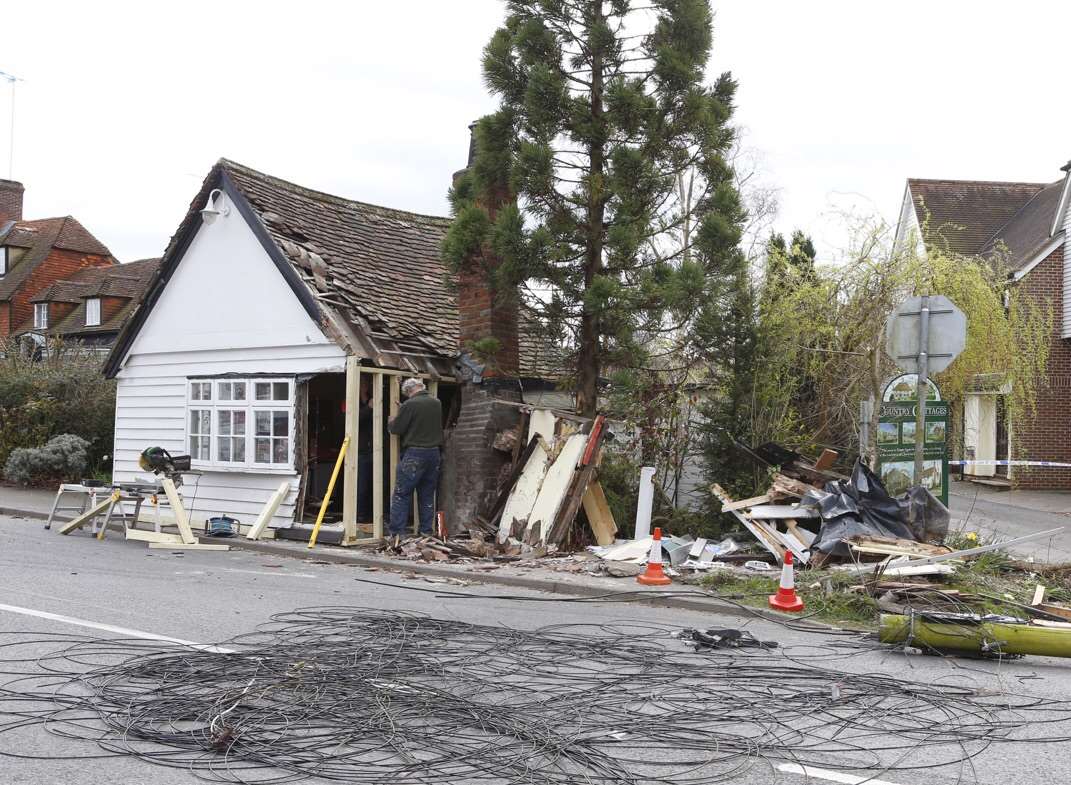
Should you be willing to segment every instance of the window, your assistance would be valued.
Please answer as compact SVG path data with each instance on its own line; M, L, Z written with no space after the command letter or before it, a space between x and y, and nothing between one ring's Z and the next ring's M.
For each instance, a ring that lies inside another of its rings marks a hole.
M8 265L8 248L0 246L0 277L6 276Z
M228 379L224 380L190 380L188 402L190 455L195 462L220 468L275 469L291 466L293 415L293 379Z
M34 329L47 329L48 325L48 303L34 303Z
M85 302L85 326L99 326L101 323L101 302L100 298L88 298Z

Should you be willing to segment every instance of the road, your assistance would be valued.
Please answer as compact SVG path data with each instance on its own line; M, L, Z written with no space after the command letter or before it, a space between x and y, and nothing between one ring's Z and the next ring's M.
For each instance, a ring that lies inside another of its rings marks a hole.
M987 690L1000 688L1071 701L1071 662L1042 658L998 663L909 656L874 646L838 654L829 636L798 632L755 618L663 609L624 603L591 604L563 601L525 591L485 585L457 589L485 599L446 599L411 588L435 588L428 582L361 568L271 557L246 551L174 553L150 550L112 534L102 543L80 533L67 537L42 530L40 521L0 518L0 641L25 641L29 650L47 651L46 636L142 637L156 635L204 644L215 643L249 631L276 613L320 605L420 611L438 618L525 629L565 623L603 623L628 620L694 627L748 627L759 638L779 640L788 667L820 654L824 667L856 673L881 673L931 684L973 684ZM90 785L106 782L118 785L190 785L204 781L181 769L164 768L130 757L92 759L96 746L45 733L39 726L0 734L0 751L59 757L55 760L0 758L0 780L4 783ZM996 744L973 759L973 770L951 766L930 770L889 772L878 777L886 785L945 785L974 781L988 785L1023 780L1026 770L1033 785L1064 783L1071 760L1071 745L1050 743L1043 746L1024 742ZM757 759L730 781L744 785L800 785L807 782L861 783L861 779L832 770L810 779L782 761ZM1032 731L1023 728L1017 736L1071 734L1071 720ZM520 603L506 594L552 600ZM369 578L387 585L364 584L355 578ZM14 668L0 660L1 670Z
M1041 561L1053 563L1071 563L1071 494L1035 494L1046 503L1030 508L1031 498L1017 492L1000 492L963 481L951 484L949 507L953 517L952 528L967 531L978 531L986 535L1009 539L1041 531L1064 527L1066 531L1053 537L1022 544L1010 549L1015 553ZM1066 505L1059 502L1066 497Z

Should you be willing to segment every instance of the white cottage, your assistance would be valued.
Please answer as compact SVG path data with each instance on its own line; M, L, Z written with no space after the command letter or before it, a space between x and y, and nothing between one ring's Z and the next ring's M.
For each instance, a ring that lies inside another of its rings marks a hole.
M104 371L118 381L113 478L117 483L146 477L137 460L145 448L159 445L174 454L191 454L194 471L182 491L194 522L225 512L250 524L283 480L292 487L271 523L273 528L291 527L315 515L344 438L375 454L372 520L357 521L358 449L347 450L341 493L335 493L335 541L352 543L362 536L380 536L397 446L385 432L384 421L398 405L399 378L421 375L448 406L456 404L454 371L458 350L457 297L440 260L440 245L449 220L369 205L310 190L222 159L214 166L169 245L143 302L118 338ZM355 403L362 388L370 395L374 412L370 434L361 434Z

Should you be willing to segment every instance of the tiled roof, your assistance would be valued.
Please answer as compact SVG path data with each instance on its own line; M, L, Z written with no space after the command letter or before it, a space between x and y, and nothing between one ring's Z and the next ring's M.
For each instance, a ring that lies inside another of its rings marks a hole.
M0 244L28 249L24 257L0 282L0 301L11 297L40 264L46 259L53 248L111 257L107 248L93 237L77 220L70 216L51 218L16 222L6 235L0 239Z
M1048 185L1043 183L1003 182L923 179L912 178L907 181L920 226L927 226L930 238L937 237L953 252L965 254L976 254L981 252L988 241Z
M102 297L107 296L139 299L159 265L160 259L154 258L106 267L87 268L78 271L66 279L54 282L29 300L32 302L78 302L87 297Z
M1050 233L1056 212L1059 208L1064 185L1063 181L1057 181L1043 188L1028 202L1002 227L990 239L981 250L981 255L988 255L1002 249L1007 253L1007 263L1012 270L1017 270L1030 262L1052 239Z

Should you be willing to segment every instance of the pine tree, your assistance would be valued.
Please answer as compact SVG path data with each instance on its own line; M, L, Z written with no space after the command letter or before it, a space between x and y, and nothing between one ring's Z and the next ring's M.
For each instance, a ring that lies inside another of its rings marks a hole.
M457 269L477 258L496 258L486 271L500 297L519 291L529 308L572 347L578 409L589 416L595 412L600 378L610 371L651 369L653 355L725 358L721 347L745 263L738 246L744 214L726 157L733 139L731 119L735 84L728 73L706 86L703 79L712 44L712 14L707 0L509 0L505 22L485 48L482 67L488 88L501 99L500 109L476 123L474 162L450 192L454 220L444 243L444 258ZM691 183L686 197L680 183Z

